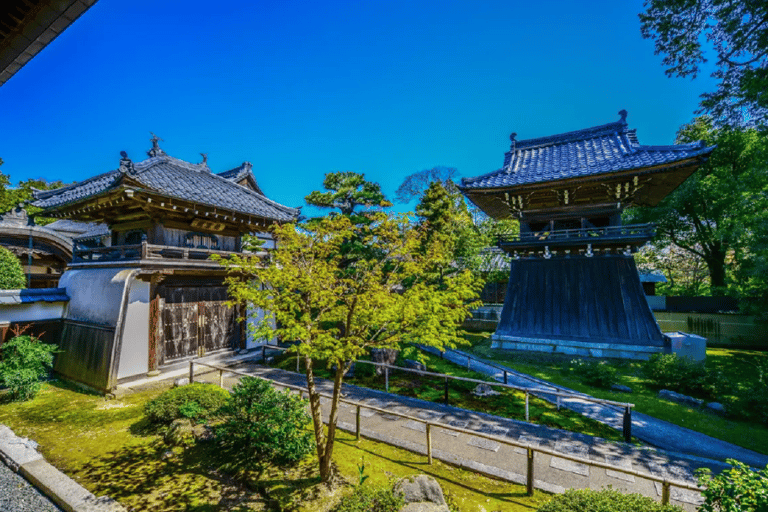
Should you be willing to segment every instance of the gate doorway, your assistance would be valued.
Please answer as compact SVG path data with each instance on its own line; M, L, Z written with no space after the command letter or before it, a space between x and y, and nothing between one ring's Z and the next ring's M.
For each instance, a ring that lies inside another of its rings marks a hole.
M195 285L164 283L157 287L157 295L160 300L159 322L158 361L161 366L188 358L237 347L236 343L239 338L234 308L227 305L228 296L226 285Z

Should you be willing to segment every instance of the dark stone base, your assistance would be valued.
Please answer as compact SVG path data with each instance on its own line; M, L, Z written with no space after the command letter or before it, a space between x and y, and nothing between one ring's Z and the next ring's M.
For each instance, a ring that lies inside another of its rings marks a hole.
M641 360L648 360L652 354L665 352L669 350L659 346L647 346L631 344L605 343L596 343L580 341L544 339L517 337L493 334L491 348L497 349L560 354L581 357L604 358L615 358Z

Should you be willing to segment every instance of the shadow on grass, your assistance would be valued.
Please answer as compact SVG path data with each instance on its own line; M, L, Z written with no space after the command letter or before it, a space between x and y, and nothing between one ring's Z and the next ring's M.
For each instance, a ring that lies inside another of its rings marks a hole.
M431 470L431 466L424 462L413 462L400 459L395 459L362 447L357 444L354 440L347 440L337 439L337 443L342 443L348 446L352 446L371 455L384 459L390 462L416 471L450 483L465 490L504 502L519 505L532 510L538 507L517 499L520 498L527 498L525 491L517 492L484 492L461 481L449 477ZM511 486L517 484L507 483Z

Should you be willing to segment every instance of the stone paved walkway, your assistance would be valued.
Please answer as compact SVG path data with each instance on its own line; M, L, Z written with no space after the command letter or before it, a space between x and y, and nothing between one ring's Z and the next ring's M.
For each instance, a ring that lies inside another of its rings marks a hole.
M768 463L768 456L647 415L632 411L632 435L641 440L654 446L665 450L719 460L734 458L756 468L764 468ZM576 398L562 398L560 405L622 431L623 409L614 406L602 405ZM506 367L508 384L539 390L536 395L552 403L556 403L557 397L550 393L554 390L565 391L584 396L588 396L521 373ZM504 382L504 367L495 363L488 365L473 357L469 359L469 369L492 376L496 381ZM444 353L443 358L466 367L469 356L465 353L457 350L449 350ZM627 394L625 400L631 403L631 394ZM438 355L436 350L427 350Z
M726 466L716 461L670 453L656 449L606 441L598 438L415 399L345 384L343 391L346 399L416 417L493 435L602 463L606 463L661 477L695 484L694 470L707 466L717 473ZM525 449L435 427L432 436L433 456L438 459L521 484L525 484L526 454ZM662 489L660 484L638 477L574 462L555 456L537 453L535 459L535 487L550 492L561 492L569 488L601 488L608 485L629 492L637 492L660 500ZM426 453L425 424L392 415L363 409L361 414L362 436L382 441L419 453ZM305 386L304 375L246 362L242 362L230 368L252 375L295 386ZM700 493L671 487L671 500L689 510L695 510L701 499ZM339 417L339 428L353 432L355 428L355 406L342 405ZM224 376L225 388L234 385L240 377L227 371ZM218 383L218 371L195 378ZM330 393L333 385L328 381L319 381L320 392ZM329 400L323 400L324 414L328 413Z

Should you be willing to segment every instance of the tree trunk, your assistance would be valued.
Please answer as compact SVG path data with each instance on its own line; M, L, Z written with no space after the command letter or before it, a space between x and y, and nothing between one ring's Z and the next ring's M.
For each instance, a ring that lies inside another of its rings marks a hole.
M726 292L726 280L725 257L725 253L721 248L719 244L714 247L710 248L709 254L704 259L707 265L710 275L711 292L713 296L723 296Z
M320 402L320 397L316 388L315 384L311 358L305 357L306 371L306 376L310 407L310 411L313 423L317 454L320 467L321 480L324 482L330 481L329 464L326 468L324 464L327 446Z
M334 385L331 404L326 442L323 456L319 459L321 479L323 483L329 484L333 475L332 463L332 459L338 415L338 404L341 392L341 386L344 375L348 369L346 363L338 364L334 379Z

